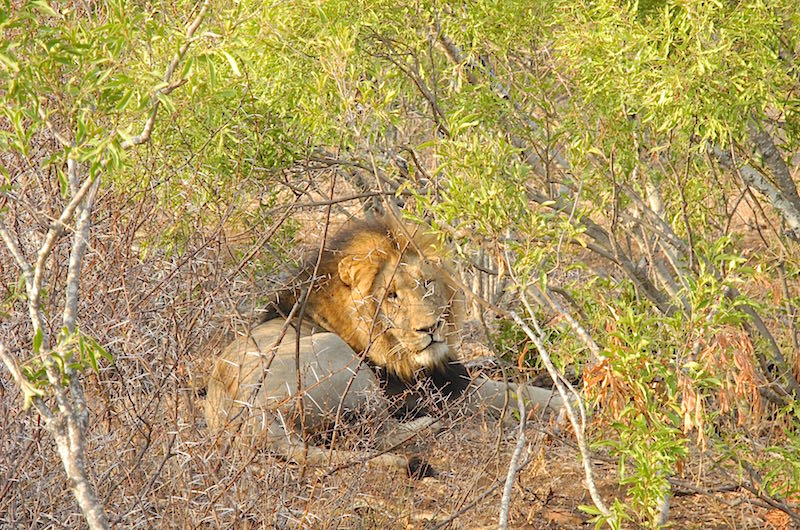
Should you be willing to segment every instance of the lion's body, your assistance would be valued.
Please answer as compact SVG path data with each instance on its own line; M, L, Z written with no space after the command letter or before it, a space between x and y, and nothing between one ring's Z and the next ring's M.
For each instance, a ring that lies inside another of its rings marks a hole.
M352 349L336 334L314 330L311 325L303 325L298 343L295 327L285 325L284 319L274 319L254 327L248 336L239 338L227 346L216 362L208 388L206 400L206 419L212 431L229 430L237 441L248 445L262 444L293 460L318 465L328 462L341 463L355 459L359 456L345 451L328 452L312 445L305 448L299 433L325 433L331 430L342 402L340 418L348 419L355 414L373 418L378 426L377 449L385 449L401 442L432 422L422 421L406 426L388 417L389 403L378 391L379 383L374 373L364 365ZM376 463L405 468L408 464L404 458L388 454L378 458ZM301 416L297 398L297 368L299 362L303 403Z
M275 318L259 325L229 345L217 359L208 386L206 418L213 430L236 428L239 436L263 436L266 444L289 458L322 464L330 453L313 446L301 456L298 452L301 428L307 433L326 432L338 418L369 415L380 425L375 436L378 449L390 447L432 422L423 418L411 423L398 422L389 416L393 410L390 397L401 394L407 409L428 411L429 397L451 399L465 394L465 403L501 409L506 401L507 385L487 380L472 381L457 357L460 299L427 255L426 242L407 238L399 229L392 230L383 225L362 226L338 238L324 253L307 300L300 337L284 318ZM511 385L511 391L521 390L532 403L560 410L560 401L542 388ZM283 296L280 309L287 314L299 296ZM300 281L308 281L316 265L310 261ZM393 455L381 456L392 465L405 461ZM298 401L298 372L303 406ZM336 461L354 456L338 453Z
M299 417L292 418L286 406L297 393L297 376L295 352L299 351L301 386L303 390L305 417L301 420L309 430L319 430L336 412L342 396L329 393L330 387L345 388L361 362L345 342L336 334L323 332L313 333L310 325L303 326L298 347L295 328L284 326L284 320L274 319L253 328L248 336L241 337L227 347L217 362L207 397L207 403L218 404L230 400L224 414L208 414L208 424L214 430L218 430L240 413L251 417L256 410L262 416L254 425L258 431L269 423L265 413L284 415L283 421L299 427L301 422ZM344 410L354 410L363 404L358 401L376 386L378 381L369 369L359 370L343 403Z

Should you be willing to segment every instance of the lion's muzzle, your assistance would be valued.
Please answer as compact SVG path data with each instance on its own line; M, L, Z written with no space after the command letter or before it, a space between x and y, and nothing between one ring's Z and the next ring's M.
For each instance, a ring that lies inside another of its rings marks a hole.
M418 330L418 347L414 356L415 360L420 366L431 369L436 367L447 361L450 355L450 346L445 340L444 330L445 324L442 320L433 325Z

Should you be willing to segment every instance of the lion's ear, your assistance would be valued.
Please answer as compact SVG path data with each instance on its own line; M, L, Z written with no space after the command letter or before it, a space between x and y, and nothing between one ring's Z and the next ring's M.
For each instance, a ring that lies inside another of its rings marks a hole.
M369 258L364 256L361 257L349 255L342 258L338 264L338 271L340 279L349 287L353 287L361 284L366 281L371 285L372 281L378 270L377 264L373 264Z

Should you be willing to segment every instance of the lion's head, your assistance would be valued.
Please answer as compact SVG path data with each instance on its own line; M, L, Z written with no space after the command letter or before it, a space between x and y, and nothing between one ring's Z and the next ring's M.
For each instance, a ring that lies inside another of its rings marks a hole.
M462 300L458 299L458 291L449 284L432 252L432 240L384 222L352 224L326 246L318 271L318 278L309 297L307 312L315 322L338 334L357 352L366 352L370 361L405 381L411 381L422 371L429 373L443 369L448 362L456 359L455 349L459 337L457 321L460 317ZM306 275L313 269L315 258L306 268ZM410 227L411 231L421 232L421 227Z

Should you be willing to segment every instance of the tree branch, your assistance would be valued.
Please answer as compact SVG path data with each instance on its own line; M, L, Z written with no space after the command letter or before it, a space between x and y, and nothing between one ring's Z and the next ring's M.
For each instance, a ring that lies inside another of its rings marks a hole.
M524 400L521 392L517 392L517 399L520 417L517 442L509 464L509 469L506 478L500 505L500 511L498 527L501 530L505 530L508 525L508 519L510 502L514 479L519 469L518 462L526 444L525 425L526 427L526 412Z
M38 101L38 113L40 117L45 123L46 126L51 132L55 137L59 144L63 147L69 147L74 144L67 138L57 131L55 127L49 119L44 109Z
M535 133L541 133L541 128L522 107L516 100L512 99L510 92L497 76L489 64L466 59L459 46L455 43L443 32L437 19L434 23L434 30L445 54L452 63L459 65L463 64L468 67L466 71L469 84L475 85L479 82L473 72L480 71L484 73L490 81L492 90L500 99L510 102L513 109L517 115L528 128ZM548 150L548 156L552 158L563 171L570 171L570 164L559 151ZM512 143L519 146L524 146L525 142L518 138L512 136ZM534 154L534 158L541 159L538 154Z
M40 304L41 286L44 270L44 265L58 238L62 233L68 220L70 220L97 178L97 173L95 176L88 178L78 190L57 220L53 222L45 237L44 241L37 254L37 260L33 270L32 283L28 286L29 312L34 329L34 333L42 332L42 350L46 351L50 346L47 332L42 325Z
M411 65L401 59L399 54L390 40L380 34L374 33L375 38L381 42L389 51L384 57L395 65L404 74L409 77L428 103L433 113L433 118L438 128L445 136L450 137L450 131L446 124L447 118L439 105L435 94L428 87L420 75L419 68L415 65Z
M193 35L202 22L207 12L211 0L205 0L202 5L199 12L186 31L186 41L175 55L166 70L162 80L166 86L155 90L152 96L154 100L150 115L143 128L141 133L122 142L121 147L125 149L145 143L149 140L154 127L157 114L160 103L158 96L168 94L183 83L180 81L174 85L167 85L177 66L184 56L192 42Z
M23 273L27 288L31 287L33 280L33 267L28 263L19 247L13 239L4 222L0 218L0 237L4 242L9 251L12 255Z
M800 212L800 199L795 182L792 178L788 166L778 150L772 138L761 125L753 119L748 125L748 130L751 138L773 176L775 183L785 197L794 207L796 211Z
M3 343L0 341L0 359L9 371L13 379L23 393L23 408L26 409L32 404L46 421L52 420L53 414L50 409L41 399L42 392L26 379L19 366L15 358L8 354Z
M714 145L709 145L708 149L721 165L736 172L744 182L764 195L785 221L788 228L788 235L795 240L800 240L800 211L791 199L784 196L781 190L777 188L760 172L748 164L737 165L730 152L721 149Z
M534 344L538 353L562 400L564 409L572 427L583 463L585 478L585 483L593 502L599 511L606 517L611 518L612 514L605 504L600 495L593 478L592 462L585 435L585 429L587 413L583 402L579 394L566 379L558 373L547 351L541 338L541 331L535 318L535 314L528 301L526 286L521 284L513 274L511 264L507 263L506 268L511 272L510 276L517 286L520 298L528 317L535 327L535 332L520 316L516 311L499 309L477 296L477 301L482 304L490 306L501 314L512 319L523 331ZM577 404L580 419L573 408ZM464 293L472 293L467 288Z
M79 297L80 273L83 258L88 241L91 214L95 197L99 187L100 179L94 181L77 212L74 236L68 269L65 300L65 306L63 314L63 324L71 333L75 328L75 322Z
M605 517L612 517L611 513L604 503L594 482L593 475L591 455L586 442L584 427L585 423L586 413L583 403L580 397L576 400L570 399L577 394L568 381L559 375L539 335L531 329L525 321L514 311L507 312L534 344L545 367L554 383L563 402L566 413L574 432L583 463L585 478L585 483L594 504ZM520 298L525 308L529 318L535 322L534 313L528 302L524 289L520 288ZM580 414L580 422L572 404L577 403Z
M72 197L56 220L52 222L37 253L34 265L30 264L4 224L0 220L0 236L21 269L25 278L29 313L38 355L44 366L51 389L58 405L57 412L51 411L40 398L42 391L25 378L15 359L7 353L0 342L0 358L23 393L26 404L33 403L45 420L45 427L53 436L73 494L90 529L108 530L109 524L103 505L99 501L86 471L85 458L85 437L88 426L88 412L79 375L69 368L64 375L51 356L51 346L41 307L41 294L46 262L69 221L75 216L75 227L68 267L63 324L69 332L74 332L80 292L80 274L84 255L87 247L93 205L100 183L98 171L80 184L77 160L69 156L67 161L68 181ZM153 92L154 101L150 114L140 134L121 143L124 149L147 142L152 132L160 103L159 96L170 92L182 84L182 80L170 85L169 81L192 41L192 37L204 18L211 0L206 0L186 32L186 41L180 48L168 66L163 79L164 85ZM57 132L40 106L37 113L64 148L72 145L67 138ZM69 393L62 381L65 374L69 379ZM109 159L101 159L101 167L105 166Z
M551 288L542 293L545 299L550 306L566 320L575 333L587 347L593 356L596 362L601 362L606 358L600 347L597 343L586 330L551 294Z
M647 276L646 272L641 270L628 256L620 252L617 243L607 231L588 217L580 218L580 222L585 228L585 234L595 242L589 243L587 247L620 267L641 291L664 315L673 316L678 309L663 292L659 290ZM573 205L560 198L553 199L528 186L526 192L529 200L558 212L566 214L571 211Z

